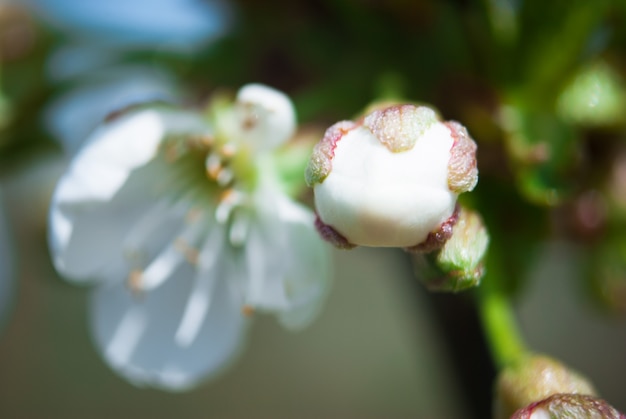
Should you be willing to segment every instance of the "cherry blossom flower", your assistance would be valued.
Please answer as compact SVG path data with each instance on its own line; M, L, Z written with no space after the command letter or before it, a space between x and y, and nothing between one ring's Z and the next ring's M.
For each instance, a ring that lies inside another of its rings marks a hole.
M109 366L134 383L173 390L186 389L224 369L240 352L252 312L274 313L282 325L293 330L302 329L315 318L327 293L330 280L327 249L315 231L313 213L284 194L273 155L295 132L295 113L287 96L264 85L248 85L240 90L234 103L215 99L208 116L164 107L143 107L115 116L95 131L75 157L54 192L50 214L50 247L55 267L66 279L78 283L95 283L90 306L91 326L97 346Z

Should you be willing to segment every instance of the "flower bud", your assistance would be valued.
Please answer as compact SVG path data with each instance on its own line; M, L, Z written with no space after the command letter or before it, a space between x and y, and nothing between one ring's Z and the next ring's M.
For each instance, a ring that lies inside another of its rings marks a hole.
M610 126L623 124L623 116L626 109L626 91L624 87L624 83L619 74L610 64L604 61L599 61L583 67L568 84L558 97L557 104L557 113L567 121L578 125L595 126Z
M531 355L506 368L499 374L496 384L496 403L494 407L494 418L509 418L513 412L530 404L547 398L555 394L574 394L595 395L596 393L593 387L586 378L553 359L542 355ZM531 416L518 416L522 418Z
M314 188L315 203L319 218L318 226L323 236L341 247L351 247L355 245L410 248L426 251L441 247L451 234L451 228L456 219L455 211L457 197L460 193L472 190L477 183L476 146L464 127L455 122L441 122L433 110L424 106L394 105L383 108L377 107L358 121L343 121L331 126L314 149L306 174L307 183Z
M534 403L526 407L515 412L511 419L545 419L556 418L589 419L621 419L626 418L626 416L615 409L605 401L588 395L576 394L555 394L545 399Z
M478 285L484 273L483 261L489 241L489 237L481 218L477 213L461 208L458 212L458 220L452 228L452 234L439 251L434 255L416 254L415 259L417 275L431 291L447 291L458 292Z
M235 111L237 123L234 127L232 135L247 143L258 150L272 149L286 142L295 132L296 118L293 106L288 96L277 90L261 84L248 84L240 89L237 95L236 107Z

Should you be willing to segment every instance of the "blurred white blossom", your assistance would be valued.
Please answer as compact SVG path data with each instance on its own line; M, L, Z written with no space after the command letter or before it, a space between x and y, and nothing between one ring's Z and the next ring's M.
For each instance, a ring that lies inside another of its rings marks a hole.
M87 1L78 0L24 0L43 19L54 28L68 36L77 38L93 44L119 49L159 49L180 52L191 52L200 48L226 32L231 24L231 11L228 3L218 0L94 0Z
M205 377L213 376L233 360L241 348L250 316L255 311L274 313L288 329L299 329L310 323L318 312L329 287L328 250L314 232L312 212L284 195L273 161L273 151L292 136L296 118L290 101L284 94L261 85L249 85L240 90L236 102L215 101L209 117L164 107L140 108L120 115L98 128L76 156L54 192L50 215L50 245L55 267L68 279L79 283L96 282L90 307L92 329L97 346L110 366L135 384L177 390L189 388Z

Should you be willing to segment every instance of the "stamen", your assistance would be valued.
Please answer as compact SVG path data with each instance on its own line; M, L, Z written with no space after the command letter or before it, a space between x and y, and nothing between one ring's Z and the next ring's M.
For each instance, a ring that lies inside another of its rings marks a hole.
M146 317L141 307L136 306L130 309L124 315L113 334L106 348L107 356L114 365L121 365L126 364L128 360L133 353L146 329Z
M230 183L233 180L234 176L234 172L231 170L227 168L222 168L219 172L216 178L218 185L223 187Z
M214 153L210 153L207 157L205 164L207 175L212 179L217 179L218 175L222 168L222 164L220 156Z
M180 323L175 335L175 340L181 347L186 347L192 344L196 338L205 320L211 304L212 291L218 277L218 272L216 272L216 263L220 259L224 243L223 237L224 231L220 228L214 228L200 250L199 267L191 293Z
M210 147L212 146L214 142L214 138L213 137L208 135L205 135L201 137L201 140L202 144L208 147Z
M124 240L122 247L127 258L132 259L139 264L140 251L141 245L146 241L147 237L161 225L167 213L172 210L166 200L160 200L156 205L152 206L144 216L140 218L127 235Z
M175 335L175 340L179 346L186 347L193 343L198 334L210 305L210 288L212 288L210 283L214 282L213 278L208 278L201 280L197 277L196 284L187 303L183 317Z
M235 144L231 143L227 143L222 146L221 151L222 156L226 158L230 158L234 157L237 151L237 148Z
M245 243L249 228L250 224L250 220L248 214L242 211L238 211L232 215L232 220L230 225L229 234L229 240L232 246L239 247Z
M131 271L127 279L127 284L130 289L135 293L139 293L141 290L142 278L142 274L141 270L135 269Z
M196 250L187 243L195 243L202 231L195 223L184 227L179 237L167 245L151 262L143 271L140 275L140 280L134 282L137 289L141 291L149 291L163 284L172 274L175 270L184 260L194 264L197 262Z
M195 223L199 220L202 215L202 210L196 207L197 208L191 208L187 213L185 218L185 222L189 224Z
M198 136L194 136L189 138L188 142L190 147L198 149L209 149L213 146L214 142L214 138L209 135L200 135Z
M254 313L255 311L254 307L248 304L244 304L242 307L242 314L247 317L251 317Z
M172 273L184 259L183 253L179 252L174 242L168 246L147 266L143 273L140 285L142 291L148 291L153 289L164 283L167 278L169 278Z
M191 246L182 238L178 238L175 242L174 245L177 250L184 255L187 262L193 265L197 265L198 259L199 251Z
M243 201L242 195L234 190L232 189L226 189L222 194L218 205L215 212L215 216L218 223L223 224L227 222L234 208Z

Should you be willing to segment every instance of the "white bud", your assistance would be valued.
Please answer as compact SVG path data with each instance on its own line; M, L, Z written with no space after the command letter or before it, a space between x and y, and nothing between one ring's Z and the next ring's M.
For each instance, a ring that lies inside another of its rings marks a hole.
M440 122L432 109L410 105L397 105L375 110L357 122L344 121L330 127L321 142L316 146L307 171L307 182L314 187L316 209L322 225L333 230L350 245L393 247L415 247L426 241L430 234L436 234L454 214L458 193L473 189L477 180L475 153L476 146L463 127L456 123Z
M244 142L256 149L272 149L288 140L295 131L296 120L294 108L289 98L282 92L261 84L250 84L241 88L237 94L235 115L236 121L236 135Z

